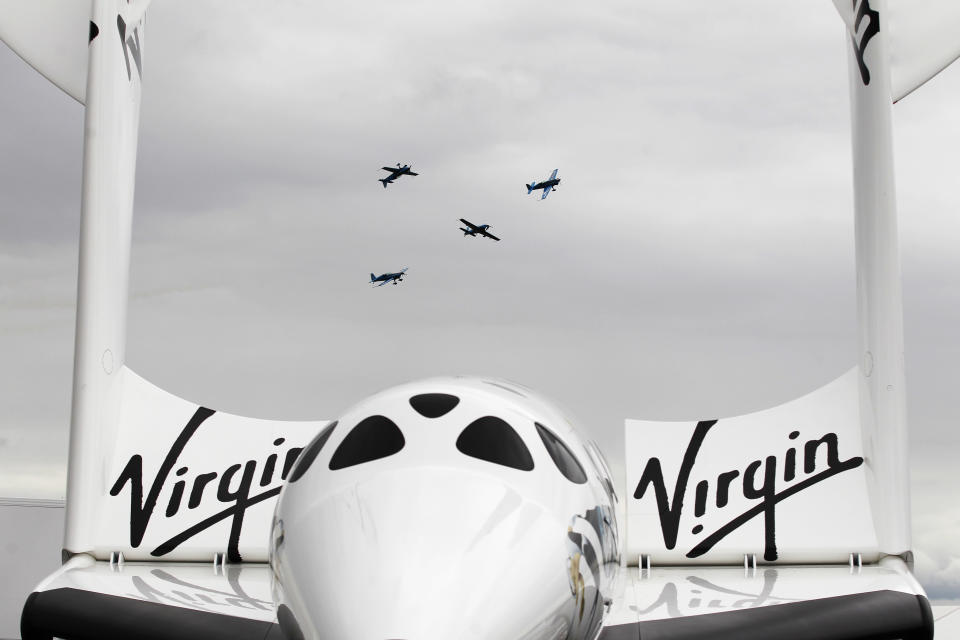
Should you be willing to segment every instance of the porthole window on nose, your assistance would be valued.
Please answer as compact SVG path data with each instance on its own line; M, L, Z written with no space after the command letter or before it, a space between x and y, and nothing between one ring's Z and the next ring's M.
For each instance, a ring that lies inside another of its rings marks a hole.
M337 470L394 455L404 447L405 443L404 437L398 426L390 419L381 415L375 415L364 419L351 430L340 444L331 458L329 465L329 470Z
M332 433L338 422L334 421L324 428L320 432L307 446L301 453L298 458L295 466L289 478L289 482L293 483L299 480L306 472L312 464Z
M486 416L478 419L468 425L461 433L456 442L457 449L465 455L493 463L524 471L531 471L534 467L532 456L520 436L505 420L492 416Z
M577 484L584 484L587 480L585 472L573 453L554 433L539 423L535 423L536 428L550 456L562 474L570 481Z
M457 406L460 401L458 397L449 394L437 393L428 393L414 396L409 399L410 406L421 415L428 418L436 418L444 416Z

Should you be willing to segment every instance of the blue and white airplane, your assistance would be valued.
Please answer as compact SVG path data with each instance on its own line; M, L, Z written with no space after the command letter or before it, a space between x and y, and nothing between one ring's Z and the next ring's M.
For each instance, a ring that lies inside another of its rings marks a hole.
M543 193L541 197L541 200L546 198L549 194L551 190L556 188L560 181L557 177L558 169L554 169L549 179L541 182L532 181L532 183L526 184L528 191L528 195L535 190L542 189Z
M460 220L467 228L460 227L460 230L463 231L465 236L475 236L478 234L489 238L496 241L500 240L499 238L488 232L490 226L489 224L475 225L465 219L461 218Z
M370 284L378 283L377 286L382 286L391 281L395 286L398 282L402 282L403 276L408 269L408 267L404 267L401 271L393 273L385 273L376 277L372 272L370 275L371 279Z
M398 162L396 168L388 167L382 167L382 170L390 172L389 176L379 180L385 189L390 183L391 184L399 177L404 175L417 176L418 174L412 171L410 165L400 165Z

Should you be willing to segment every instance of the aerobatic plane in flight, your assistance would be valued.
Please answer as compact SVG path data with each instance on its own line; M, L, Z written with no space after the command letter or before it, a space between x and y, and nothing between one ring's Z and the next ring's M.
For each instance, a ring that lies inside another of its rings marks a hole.
M391 281L395 286L398 282L402 282L403 276L408 269L408 267L404 267L401 271L393 273L387 273L377 276L372 273L370 275L371 279L369 283L373 284L379 282L378 286L382 286Z
M382 167L382 170L390 172L389 176L379 180L385 189L390 183L391 184L399 177L404 175L415 176L419 174L412 171L410 165L401 165L399 162L395 168L389 167Z
M541 182L537 182L535 181L526 185L528 191L528 195L535 190L542 189L543 193L541 197L541 200L546 198L549 194L551 190L555 189L560 182L560 178L557 178L558 169L554 169L549 179Z
M465 236L475 236L478 234L489 238L496 241L500 240L499 238L488 232L490 226L489 224L475 225L465 219L461 218L460 221L468 228L459 228L463 231Z
M562 411L527 387L488 377L442 377L401 384L364 399L330 419L296 422L235 416L177 397L135 374L125 361L130 249L131 226L141 88L140 72L146 0L36 1L0 1L0 37L45 76L86 106L84 136L78 292L62 566L38 585L25 602L21 622L22 640L121 638L164 640L454 640L636 640L640 638L824 640L929 639L934 625L929 601L913 575L901 301L891 129L891 105L941 70L950 56L932 45L957 43L960 19L945 20L956 0L924 3L941 40L905 21L890 39L882 1L835 2L857 46L846 48L850 63L859 363L833 382L786 404L745 416L680 422L626 420L621 450L625 481L617 483L597 445L582 436ZM380 384L376 364L358 359L342 378ZM910 58L909 75L892 76L891 59ZM571 363L569 373L591 390L597 381ZM371 283L400 282L404 271L371 277Z

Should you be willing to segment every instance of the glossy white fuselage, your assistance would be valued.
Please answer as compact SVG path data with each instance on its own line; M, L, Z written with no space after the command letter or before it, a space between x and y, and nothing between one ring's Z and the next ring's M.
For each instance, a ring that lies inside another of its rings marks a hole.
M305 638L437 638L584 639L596 637L619 560L617 527L607 471L559 413L521 387L470 378L442 378L395 387L362 402L342 416L319 454L301 476L284 487L276 512L271 550L278 606L288 608ZM487 415L505 420L522 439L532 457L533 469L521 470L466 455L457 449L458 438L468 424ZM331 471L330 460L352 428L370 415L388 416L403 432L404 448L391 456ZM585 471L586 481L577 484L563 475L547 451L534 423L544 425L567 445ZM431 419L416 412L408 398L433 392L459 397L459 403L445 415Z

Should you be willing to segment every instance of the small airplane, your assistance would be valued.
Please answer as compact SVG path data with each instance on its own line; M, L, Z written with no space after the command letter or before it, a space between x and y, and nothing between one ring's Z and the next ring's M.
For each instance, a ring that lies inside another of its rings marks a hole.
M382 170L390 172L389 176L379 180L385 189L390 183L391 184L399 177L403 175L417 176L418 174L412 171L410 166L397 163L396 168L388 167L382 167Z
M391 281L395 286L398 282L402 282L403 276L408 269L407 266L400 271L395 273L387 273L377 276L372 273L370 275L371 279L369 283L373 284L379 282L378 286L382 286Z
M539 189L543 189L541 200L546 198L552 189L556 188L560 181L557 177L558 169L554 169L549 179L541 182L537 182L535 181L529 184L525 184L528 190L528 195L533 191Z
M500 240L499 238L488 232L490 226L489 224L475 225L465 219L461 218L460 221L468 228L459 228L463 231L465 236L475 236L478 234L489 238L496 241Z

